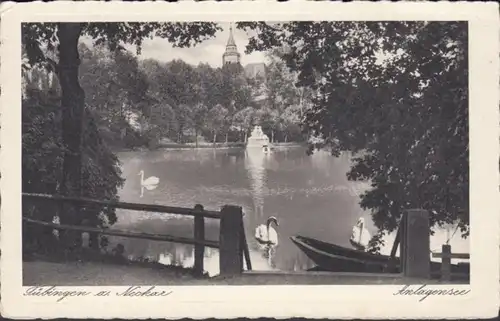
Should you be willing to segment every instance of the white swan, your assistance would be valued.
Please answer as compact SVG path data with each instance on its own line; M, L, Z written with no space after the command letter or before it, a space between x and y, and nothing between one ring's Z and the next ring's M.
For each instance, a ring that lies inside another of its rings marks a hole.
M259 243L261 247L264 251L264 255L268 260L269 264L272 265L272 258L274 251L278 244L278 235L275 229L270 225L274 222L276 226L280 226L279 225L277 218L272 216L267 219L266 224L262 224L257 227L255 231L255 238Z
M351 244L358 250L360 250L365 251L367 248L371 238L371 236L369 232L364 226L364 218L359 218L356 225L353 227L352 232L350 239Z
M276 230L270 224L275 223L277 227L279 224L277 218L273 216L272 216L267 219L267 220L266 224L262 224L257 227L255 231L255 238L260 244L265 245L277 246L278 244L278 236Z
M141 193L140 197L143 197L144 188L146 188L147 190L151 190L156 189L159 183L159 178L155 176L148 177L145 181L144 178L144 171L142 170L137 174L141 176Z

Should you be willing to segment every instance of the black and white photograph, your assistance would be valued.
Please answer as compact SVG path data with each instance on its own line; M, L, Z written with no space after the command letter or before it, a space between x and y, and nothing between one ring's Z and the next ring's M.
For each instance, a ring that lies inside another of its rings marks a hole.
M175 295L175 288L185 286L231 286L260 286L262 292L277 286L390 285L393 290L386 295L410 301L413 294L430 301L436 287L442 296L467 297L475 265L489 262L471 262L483 235L499 232L478 228L472 216L481 217L484 226L499 224L477 211L471 201L472 161L472 152L482 153L479 147L471 147L472 108L496 108L471 104L471 45L479 43L471 35L471 22L464 19L303 19L275 19L255 14L253 19L225 16L223 20L207 18L187 21L111 19L19 21L18 43L19 105L17 144L19 179L14 186L19 214L2 208L2 216L18 217L22 297L77 304L82 287L120 287L115 296L157 297ZM5 207L5 190L14 174L2 163L2 199ZM15 125L6 120L2 111L2 153L7 139L14 146L6 131ZM474 198L487 197L489 185ZM74 286L76 295L60 292ZM2 255L8 246L2 236ZM485 74L484 83L496 78ZM2 75L2 88L9 76ZM498 262L498 252L490 260Z

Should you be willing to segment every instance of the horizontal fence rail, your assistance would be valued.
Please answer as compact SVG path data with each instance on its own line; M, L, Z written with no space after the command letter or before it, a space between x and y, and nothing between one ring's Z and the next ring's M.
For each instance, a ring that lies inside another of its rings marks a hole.
M152 240L157 241L163 241L170 242L193 245L201 245L213 248L219 248L219 242L207 240L201 241L189 238L156 234L152 234L140 232L122 231L124 230L110 229L96 228L84 226L76 226L53 223L30 219L31 218L23 218L23 221L33 224L50 227L57 229L78 231L80 232L97 233L105 235L117 236Z
M438 258L449 257L452 259L470 259L470 254L468 253L449 253L449 254L438 252L433 252L432 255L433 258Z
M90 198L72 197L54 195L44 194L39 194L23 193L22 196L31 199L51 200L59 202L76 203L92 204L115 208L139 211L147 211L152 212L194 216L201 216L216 219L220 219L220 212L186 208L151 204L142 204L112 201L95 200Z
M23 217L23 221L29 224L50 227L57 230L68 230L77 232L98 234L169 242L194 245L194 269L196 274L203 275L204 271L204 247L219 248L220 274L228 276L243 272L243 259L246 263L247 270L252 270L248 245L245 235L243 220L243 213L241 207L225 205L220 211L210 211L204 210L203 206L198 204L193 208L174 207L161 205L129 203L125 202L92 199L86 198L44 194L22 193L23 199L47 201L52 201L58 203L87 204L98 205L106 207L131 210L194 216L194 234L192 238L175 236L126 231L113 229L60 224ZM219 241L205 240L205 218L219 219L220 223Z

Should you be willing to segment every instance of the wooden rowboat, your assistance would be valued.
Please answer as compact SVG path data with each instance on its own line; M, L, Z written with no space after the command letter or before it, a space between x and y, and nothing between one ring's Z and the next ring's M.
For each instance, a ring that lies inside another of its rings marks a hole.
M302 236L294 236L290 240L296 245L318 266L323 269L336 272L373 272L377 273L388 272L391 270L391 266L399 265L397 261L395 265L390 263L394 261L389 256L373 254L347 248Z
M395 257L395 247L391 256L369 253L344 247L310 238L302 236L291 236L292 242L300 248L317 266L321 270L336 272L354 272L377 273L398 273L400 270L400 262L398 257ZM451 264L451 272L462 273L468 273L469 269L469 265L455 264ZM441 268L441 263L437 262L431 262L431 272L439 272Z

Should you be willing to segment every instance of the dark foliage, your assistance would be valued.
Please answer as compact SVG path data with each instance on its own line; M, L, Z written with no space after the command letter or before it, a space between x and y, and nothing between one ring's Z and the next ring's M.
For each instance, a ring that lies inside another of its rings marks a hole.
M273 24L252 22L240 23L237 27L257 30L259 35L251 39L247 51L283 48L281 56L292 70L299 72L297 85L310 88L313 92L313 107L307 113L305 121L306 129L321 139L317 147L329 148L335 156L344 151L354 152L354 164L347 175L350 180L370 180L373 188L361 196L361 206L371 210L374 222L381 232L394 231L405 208L423 208L430 211L432 224L458 223L464 235L468 234L469 219L468 122L468 39L466 22L301 22Z

